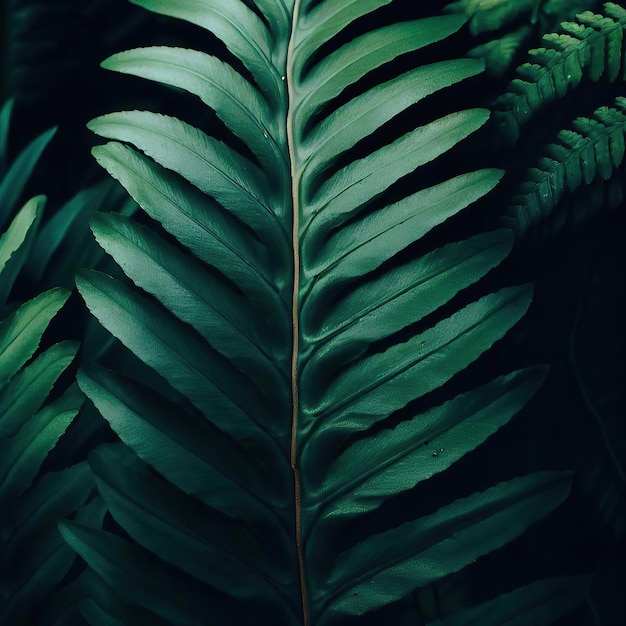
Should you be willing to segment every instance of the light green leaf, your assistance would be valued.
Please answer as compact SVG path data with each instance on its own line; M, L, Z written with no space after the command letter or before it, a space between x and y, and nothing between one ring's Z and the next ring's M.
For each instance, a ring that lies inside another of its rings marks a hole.
M10 225L0 238L0 305L6 303L14 283L27 258L31 248L46 201L45 196L37 196L25 204L12 221Z
M40 409L56 381L74 359L78 349L78 342L64 341L54 345L40 355L29 365L23 369L13 378L0 397L0 433L4 435L13 435Z
M4 177L0 182L0 228L3 228L12 215L29 178L42 154L56 132L56 127L45 132L31 142L18 156L13 162Z
M0 323L0 390L8 382L33 355L39 345L42 336L50 321L62 306L69 296L68 292L62 289L56 288L48 291L25 303L16 311Z
M0 462L0 499L9 495L15 497L21 495L31 484L37 474L42 463L77 414L83 401L82 394L74 392L71 387L63 396L54 402L47 405L22 427L10 441L9 446L3 446L4 453Z

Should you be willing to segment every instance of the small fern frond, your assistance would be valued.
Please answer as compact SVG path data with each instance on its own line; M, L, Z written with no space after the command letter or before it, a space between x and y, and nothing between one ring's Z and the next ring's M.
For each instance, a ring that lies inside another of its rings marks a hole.
M538 111L548 103L563 97L570 90L578 86L584 77L595 82L603 79L611 83L624 79L624 67L623 63L624 49L623 40L626 27L626 10L618 5L610 2L604 5L605 16L587 11L578 15L576 22L562 22L562 33L550 33L543 37L544 46L530 51L531 61L523 64L517 69L518 77L511 82L507 92L496 100L497 117L512 142L516 142L521 127Z
M573 121L573 130L563 130L557 134L556 142L549 144L535 166L528 171L528 178L519 188L503 218L506 225L512 227L518 237L523 236L532 227L537 225L551 214L566 192L574 192L583 185L590 185L595 179L609 180L623 161L625 148L626 124L626 98L618 97L614 107L599 107L590 118L580 117Z

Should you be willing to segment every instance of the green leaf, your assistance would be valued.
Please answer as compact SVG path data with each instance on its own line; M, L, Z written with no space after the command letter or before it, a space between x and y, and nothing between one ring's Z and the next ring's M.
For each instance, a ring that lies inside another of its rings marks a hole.
M74 359L78 349L78 342L65 341L54 345L37 357L33 362L23 369L13 378L0 397L0 433L12 436L40 409L56 381Z
M207 30L224 43L231 53L240 59L253 76L265 94L275 102L279 100L280 86L280 78L273 64L270 33L260 18L244 3L239 1L226 4L218 0L199 0L193 3L172 3L165 0L130 0L135 4L142 6L154 12L179 18Z
M137 286L152 294L164 305L199 332L213 347L243 370L255 372L255 377L268 379L266 384L276 385L280 380L285 380L289 373L277 369L272 359L273 355L280 347L271 328L266 325L262 326L258 317L251 315L246 302L233 287L211 274L202 266L150 231L135 224L132 220L113 214L98 214L92 222L92 229L97 240L104 250L110 254Z
M624 31L626 27L626 10L618 5L609 2L604 4L605 16L586 11L576 16L577 22L561 22L561 32L551 33L543 36L542 47L531 50L529 61L517 67L518 76L509 85L507 92L496 100L497 117L511 142L517 141L522 126L530 120L534 114L550 103L564 97L566 93L579 86L584 77L596 82L603 78L612 83L622 79L624 72L621 61L624 51Z
M0 465L0 498L10 495L15 496L21 495L31 484L43 462L79 411L83 400L82 394L74 392L71 388L63 396L54 402L47 405L42 409L18 431L8 444L3 443L3 456Z
M21 551L36 539L40 533L56 527L58 520L77 511L84 503L94 487L93 477L86 462L84 462L59 471L45 474L37 482L20 500L11 519L12 533L5 539L8 546L3 557L7 563L18 561L21 557Z
M82 390L87 394L120 437L140 458L149 463L177 487L232 516L253 514L271 518L267 502L262 501L271 476L263 466L254 463L237 444L206 422L199 422L194 416L161 399L155 401L138 384L98 367L87 372L79 372L78 380ZM173 411L177 411L178 419L174 422L170 417ZM273 500L272 507L278 507L279 503Z
M8 171L0 182L0 228L3 228L12 215L29 178L43 152L56 132L56 127L45 132L35 139L22 151L11 165Z
M206 196L135 151L118 143L111 143L93 148L93 153L99 163L126 187L132 196L150 216L162 223L164 228L203 261L210 263L239 286L256 304L272 311L279 310L283 324L288 323L286 304L281 302L277 288L263 271L268 265L268 254L250 234Z
M90 217L97 208L104 206L109 207L114 205L114 190L110 181L105 181L81 191L60 207L43 226L39 232L32 250L27 260L28 272L39 282L45 275L69 273L73 275L76 269L88 264L80 262L89 248L83 238ZM50 261L54 258L54 267Z
M266 129L262 121L268 117L268 106L255 89L227 64L217 58L197 51L180 48L152 47L127 51L114 55L101 64L104 68L153 80L185 90L199 97L205 105L216 111L217 115L236 136L243 141L265 167L269 176L278 172L276 166L284 163L284 156L278 144L268 136L276 132L276 128Z
M321 608L321 623L332 623L339 615L360 615L371 609L399 599L415 588L430 583L471 563L479 557L510 541L564 500L570 490L570 473L536 473L498 485L486 491L455 502L428 516L371 537L341 555L327 584L335 589Z
M231 365L202 342L194 338L198 335L164 310L105 275L90 270L79 275L77 286L92 312L107 329L114 330L122 342L133 349L142 360L154 368L175 388L192 399L193 404L204 414L212 417L216 424L230 434L234 435L252 427L271 448L275 440L269 423L271 414L269 400L262 400L260 391Z
M165 560L215 588L249 600L254 599L259 592L279 603L292 603L294 589L288 590L293 581L276 579L277 573L273 564L276 554L274 547L270 550L262 546L256 538L238 529L232 519L222 518L165 482L153 477L125 448L101 447L90 455L90 464L94 472L99 488L115 518L137 542Z
M14 104L14 99L11 98L5 101L0 112L0 176L5 177L8 158L8 145L11 117Z
M105 115L91 121L88 128L103 137L114 138L132 143L160 164L178 173L205 193L211 190L211 194L220 204L233 212L234 217L241 221L260 236L285 251L287 247L286 233L278 220L278 206L272 201L270 188L257 166L222 142L217 141L198 130L174 118L143 111L133 111ZM277 238L277 229L282 236Z
M168 623L199 624L203 621L219 619L219 610L215 611L210 603L211 595L207 595L206 590L150 557L148 552L108 532L94 529L82 524L67 521L60 524L59 529L66 542L83 557L104 580L123 596L135 598L139 605L147 607ZM232 607L233 615L238 615L237 607Z
M388 497L409 489L437 473L442 472L468 452L474 449L511 419L535 393L545 375L545 368L532 368L501 377L482 387L462 395L402 422L392 429L385 429L352 444L337 459L327 458L328 468L324 483L318 487L312 483L309 487L314 499L321 501L327 516L333 518L358 515L376 508ZM309 476L315 475L312 467Z
M332 164L340 154L353 147L361 140L377 129L381 118L388 120L435 92L481 72L484 64L476 60L459 59L440 62L418 67L384 83L373 87L335 110L316 125L303 143L303 151L308 155L307 169L312 176Z
M27 258L31 248L46 201L45 196L39 196L30 200L17 214L7 229L0 238L0 305L6 303L14 283Z
M402 55L419 49L446 38L458 30L466 20L459 16L442 16L398 23L385 26L364 34L348 42L309 69L306 62L315 52L315 48L320 42L309 35L310 47L299 45L298 36L294 36L294 72L301 74L301 100L294 108L295 120L298 126L304 126L319 110L322 106L338 96L344 90L372 71ZM310 19L324 23L324 17L311 13Z
M471 304L429 329L389 348L385 351L364 358L338 375L324 389L313 387L314 380L306 380L307 370L303 369L302 376L308 393L302 393L303 415L303 446L307 445L312 436L323 423L325 436L332 435L332 428L348 428L359 431L368 428L412 400L421 396L442 385L476 359L497 340L501 338L529 307L532 290L527 287L506 289ZM324 446L324 436L312 444L318 448ZM435 361L439 367L432 367Z
M20 308L0 323L0 390L8 382L33 355L37 348L42 336L50 321L62 306L69 296L67 291L57 288L48 291L23 304Z
M545 147L544 154L528 172L525 180L519 187L504 215L502 222L513 228L519 238L525 236L529 230L549 218L567 191L575 193L584 185L589 185L596 180L609 180L623 161L626 142L626 99L618 96L615 107L602 106L594 111L592 117L578 117L572 122L573 130L565 129L558 133L555 141Z

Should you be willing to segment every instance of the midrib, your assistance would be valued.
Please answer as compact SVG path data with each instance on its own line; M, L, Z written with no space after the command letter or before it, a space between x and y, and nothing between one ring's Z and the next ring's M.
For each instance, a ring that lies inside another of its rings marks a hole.
M302 605L304 626L310 626L307 584L305 570L302 536L301 487L297 455L297 440L299 409L298 370L299 336L299 293L300 271L299 230L300 198L299 191L299 175L297 166L293 122L293 106L294 102L293 86L294 82L293 71L293 35L297 26L300 6L300 0L295 0L289 44L287 52L285 76L288 102L286 121L287 138L290 169L292 212L293 287L292 294L292 334L291 379L292 414L290 461L294 477L295 532L297 559Z

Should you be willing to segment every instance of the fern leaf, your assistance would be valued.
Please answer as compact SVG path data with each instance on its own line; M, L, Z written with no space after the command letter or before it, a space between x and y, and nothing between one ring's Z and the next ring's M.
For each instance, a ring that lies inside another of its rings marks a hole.
M431 119L402 122L400 114L432 94L479 73L480 61L440 59L379 79L401 57L453 36L465 20L455 15L377 24L385 0L196 1L134 0L150 10L187 21L219 38L227 50L215 56L180 48L153 47L120 53L103 63L108 68L186 90L217 114L236 141L221 141L179 119L147 111L116 112L95 118L89 128L110 142L93 150L96 158L158 224L140 225L127 217L100 215L91 222L95 238L131 281L92 271L81 272L77 285L91 313L138 358L159 374L157 388L94 364L79 374L79 383L122 441L94 452L90 460L101 493L124 536L70 522L61 526L64 538L91 566L92 600L118 621L130 606L167 623L256 622L325 625L390 604L422 584L436 580L511 540L559 503L568 492L569 476L558 472L525 477L451 503L431 515L412 514L337 550L333 540L392 498L447 467L483 442L523 407L545 375L542 367L508 375L408 416L414 403L446 385L506 334L528 308L533 290L528 285L506 288L460 305L453 301L505 259L511 247L511 237L501 230L436 247L428 243L427 234L490 192L503 174L500 170L452 171L441 179L416 183L415 177L482 127L489 114L483 109L460 110ZM385 133L389 119L401 121L402 131ZM82 612L97 621L103 615L91 605ZM426 440L447 452L434 458ZM400 412L407 415L392 429L386 427Z
M400 599L416 584L425 585L464 566L481 555L507 542L525 528L533 517L540 517L553 507L554 499L564 499L569 489L560 476L552 474L545 475L537 474L494 486L487 491L444 507L431 516L422 517L418 522L396 527L379 536L373 536L340 556L329 582L335 589L325 600L324 614L337 617L344 615L361 615L372 608L389 603L390 599Z
M624 70L622 66L624 30L626 26L626 10L616 4L608 2L604 6L606 17L586 11L578 15L576 22L562 22L562 32L548 34L543 37L544 46L530 51L532 60L518 67L518 77L511 82L507 93L499 97L495 103L498 118L513 142L517 140L521 127L543 106L562 97L570 90L576 88L584 77L594 82L604 79L612 83L623 78Z
M626 128L626 98L616 98L616 107L599 107L590 118L580 117L573 121L573 130L562 130L557 136L557 141L548 145L544 155L528 173L528 180L522 184L507 210L503 221L514 229L518 237L522 237L530 228L535 227L548 217L559 203L566 192L576 192L581 186L591 184L595 179L609 180L624 159Z

